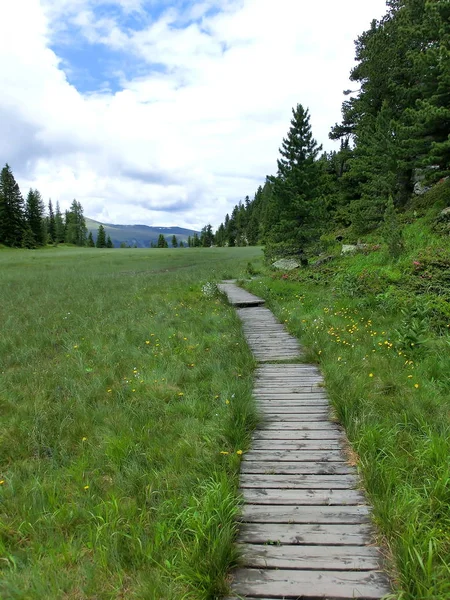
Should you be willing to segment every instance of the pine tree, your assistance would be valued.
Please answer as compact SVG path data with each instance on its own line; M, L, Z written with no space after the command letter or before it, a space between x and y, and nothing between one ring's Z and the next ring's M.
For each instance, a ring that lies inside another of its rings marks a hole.
M160 248L168 248L168 244L163 234L159 234L157 243L157 247Z
M319 192L321 176L321 168L316 160L321 148L312 135L309 111L304 109L300 104L292 110L293 116L290 129L280 148L281 157L278 161L278 175L272 179L273 187L273 193L278 214L277 222L270 226L270 240L275 243L282 244L284 248L296 252L303 252L304 246L319 236L321 211Z
M90 230L88 235L87 242L87 246L93 248L91 247L95 247L95 244L92 233Z
M87 239L87 230L83 213L83 209L80 203L75 200L73 200L69 211L66 211L65 236L65 242L79 246L85 246Z
M202 228L199 243L200 246L205 247L209 247L213 244L214 240L214 236L212 230L212 226L209 224Z
M96 243L96 247L99 248L105 248L106 246L106 237L105 230L102 224L100 224L98 229Z
M113 242L112 241L110 236L108 234L106 244L107 249L108 248L113 248L114 246Z
M46 232L44 218L44 212L45 210L43 201L39 191L30 189L26 200L25 215L27 225L32 231L34 239L36 245L41 246L46 243Z
M173 248L177 248L178 247L178 243L175 233L172 237L172 246Z
M56 244L65 242L65 225L63 217L60 208L58 200L56 204L55 219L55 238L54 243Z
M384 238L388 246L389 255L393 258L398 258L404 249L404 245L402 232L393 200L392 196L389 197L384 215Z
M26 224L24 213L24 202L18 185L8 164L7 163L0 173L0 243L7 246L20 247Z
M50 243L55 243L56 239L56 228L55 215L54 213L51 198L48 204L48 213L47 224L48 238Z

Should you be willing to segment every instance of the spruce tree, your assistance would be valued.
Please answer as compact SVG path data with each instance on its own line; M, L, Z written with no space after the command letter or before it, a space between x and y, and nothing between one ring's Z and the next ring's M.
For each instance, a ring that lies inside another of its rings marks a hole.
M65 242L65 225L63 217L60 208L58 200L56 204L55 219L55 238L54 243L56 244Z
M8 164L7 163L0 173L0 243L12 247L20 247L22 244L22 239L26 224L24 213L24 202L18 185Z
M167 248L168 246L168 244L163 234L159 234L157 245L158 248Z
M114 246L110 236L109 235L107 236L106 247L109 248L113 248Z
M66 243L74 244L78 246L85 246L87 239L87 230L83 213L83 209L80 203L75 200L73 200L69 211L66 211L65 238Z
M55 243L56 239L56 226L55 215L54 213L51 199L50 198L48 205L48 219L47 217L48 224L47 226L49 242L51 243Z
M98 229L96 243L96 247L99 248L105 248L106 246L106 237L105 230L102 224L100 224Z
M311 128L309 111L299 104L292 110L293 116L288 134L283 140L280 150L281 158L277 160L278 172L276 177L272 179L273 185L273 192L278 215L277 222L270 226L270 240L275 243L282 244L284 248L296 252L303 252L304 246L319 236L321 211L319 195L319 191L321 180L321 168L316 160L321 148L313 137Z
M389 197L384 215L384 229L383 227L384 238L388 246L389 255L393 258L398 258L404 249L404 245L402 231L394 204L392 196Z
M178 243L175 233L172 237L172 247L174 248L178 247Z
M93 232L89 231L87 242L87 246L93 248L91 247L95 247L95 244L92 233Z
M27 226L30 228L36 245L41 246L46 243L46 233L44 219L44 212L45 210L43 201L39 191L30 189L30 190L27 196L25 210L25 215Z

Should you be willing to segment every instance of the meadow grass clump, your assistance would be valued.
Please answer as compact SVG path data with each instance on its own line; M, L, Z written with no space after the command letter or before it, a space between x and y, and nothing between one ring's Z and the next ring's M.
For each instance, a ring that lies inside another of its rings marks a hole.
M345 428L370 501L374 508L373 514L381 539L387 551L397 598L403 600L443 600L450 597L450 377L448 368L449 328L443 326L443 312L438 319L434 308L438 296L418 296L411 290L409 275L403 276L404 265L414 270L413 257L415 252L409 245L410 253L393 263L381 252L336 259L333 272L328 268L311 276L311 268L291 274L285 280L280 273L269 272L244 285L252 292L267 299L267 304L305 347L305 360L320 364L336 416ZM410 244L412 232L407 231L406 245Z
M237 315L216 294L206 295L201 291L206 281L216 284L225 265L232 276L241 277L249 260L259 261L259 249L122 250L112 251L60 248L43 251L0 252L0 285L2 290L0 354L0 388L2 427L0 433L0 593L1 599L117 598L211 598L225 590L227 569L233 564L234 517L238 508L237 480L241 451L246 451L257 418L251 392L254 361L244 341Z

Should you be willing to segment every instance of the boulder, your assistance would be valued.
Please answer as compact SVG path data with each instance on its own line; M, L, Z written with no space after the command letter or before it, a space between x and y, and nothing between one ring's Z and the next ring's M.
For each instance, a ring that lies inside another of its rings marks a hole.
M278 269L288 271L293 270L300 267L300 262L294 259L290 259L286 258L287 259L280 259L271 264L273 265L272 266Z
M358 251L365 250L370 247L369 246L368 244L359 243L355 245L349 244L345 245L343 243L341 253L342 255L356 252Z
M347 244L343 244L342 247L341 254L347 254L355 252L358 250L358 246L357 245Z

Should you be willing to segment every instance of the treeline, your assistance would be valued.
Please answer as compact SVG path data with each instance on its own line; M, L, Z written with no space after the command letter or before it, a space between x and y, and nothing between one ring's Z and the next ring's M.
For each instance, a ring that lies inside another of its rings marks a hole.
M36 189L30 189L25 199L23 197L10 167L7 163L0 173L0 244L10 247L35 248L51 244L65 243L80 246L114 247L110 238L106 237L103 226L99 227L96 243L90 231L88 236L82 205L74 199L69 209L62 213L58 201L54 209L51 199L46 208L40 192Z
M251 199L247 197L235 207L216 231L215 244L228 246L264 244L278 252L301 252L328 232L340 231L345 239L353 242L361 235L376 230L392 212L388 205L392 202L396 211L401 210L415 192L420 193L429 185L450 176L450 1L388 0L388 13L379 21L372 21L371 28L356 39L356 65L350 73L356 89L343 92L348 98L342 104L342 120L331 129L330 139L341 141L339 151L324 152L312 136L308 110L299 105L294 109L290 128L281 145L276 174L268 177Z

